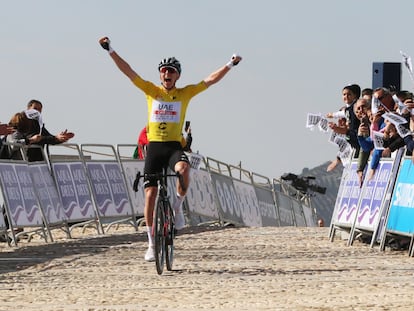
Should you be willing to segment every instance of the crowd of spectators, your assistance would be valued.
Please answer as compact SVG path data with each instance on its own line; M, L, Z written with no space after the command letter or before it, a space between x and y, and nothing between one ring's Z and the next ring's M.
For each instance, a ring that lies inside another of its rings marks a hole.
M369 181L374 177L377 168L382 157L391 157L395 151L401 148L406 148L406 155L411 156L414 163L413 149L414 145L413 135L414 127L414 94L408 91L397 91L382 87L373 89L367 88L362 90L358 84L352 84L344 87L342 91L344 106L339 108L337 112L330 112L326 114L329 128L337 135L343 136L352 149L352 157L358 159L357 171L361 187L366 175ZM339 155L328 165L327 172L332 170L344 160Z

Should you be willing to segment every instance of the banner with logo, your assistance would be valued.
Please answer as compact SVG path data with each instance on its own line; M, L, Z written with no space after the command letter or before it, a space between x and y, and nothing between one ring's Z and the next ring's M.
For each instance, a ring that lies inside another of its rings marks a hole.
M194 213L198 215L207 217L215 220L219 220L218 204L214 188L210 178L210 174L204 169L200 169L198 170L192 169L190 173L190 185L186 197L190 213Z
M0 163L0 177L1 187L3 191L3 197L11 219L9 219L13 227L18 227L43 226L43 220L36 194L35 195L34 187L27 162L19 163L13 162L15 163Z
M412 235L414 232L414 165L409 157L403 159L399 171L394 187L394 191L392 195L386 228L388 232L400 233L404 235Z
M126 216L132 214L132 208L130 205L128 198L127 190L118 162L87 162L86 165L88 175L90 179L92 191L95 199L96 207L102 217Z
M41 207L44 215L48 223L54 225L59 223L63 223L67 218L64 213L63 207L57 190L56 185L50 172L49 168L46 163L36 164L29 163L30 172L34 183L36 185L35 190Z
M96 214L94 208L91 193L89 188L87 176L82 162L76 161L72 162L60 162L52 163L53 172L59 194L61 199L64 212L69 221L73 222L78 221L91 220L96 218Z

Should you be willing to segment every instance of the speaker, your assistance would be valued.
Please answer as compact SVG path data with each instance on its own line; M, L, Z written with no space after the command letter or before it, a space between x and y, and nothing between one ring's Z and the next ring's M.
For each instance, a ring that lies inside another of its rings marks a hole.
M381 62L373 62L372 79L372 88L375 89L379 87L385 87L397 91L401 91L401 63Z

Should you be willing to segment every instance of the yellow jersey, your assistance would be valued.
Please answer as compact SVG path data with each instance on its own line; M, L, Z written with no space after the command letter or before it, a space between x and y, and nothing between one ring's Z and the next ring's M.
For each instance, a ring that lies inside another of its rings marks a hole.
M148 111L148 128L147 136L149 141L160 142L165 142L174 141L181 142L182 138L182 130L188 105L192 97L207 89L207 86L204 81L193 85L188 85L183 88L175 88L171 90L167 90L161 86L156 85L137 76L132 82L145 93L147 101Z

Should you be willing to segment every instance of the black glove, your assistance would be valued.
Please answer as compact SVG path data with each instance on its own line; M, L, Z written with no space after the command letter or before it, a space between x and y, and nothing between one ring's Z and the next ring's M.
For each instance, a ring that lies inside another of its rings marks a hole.
M110 52L112 51L112 49L110 45L110 39L108 37L104 37L100 39L99 42L103 49L104 49Z

